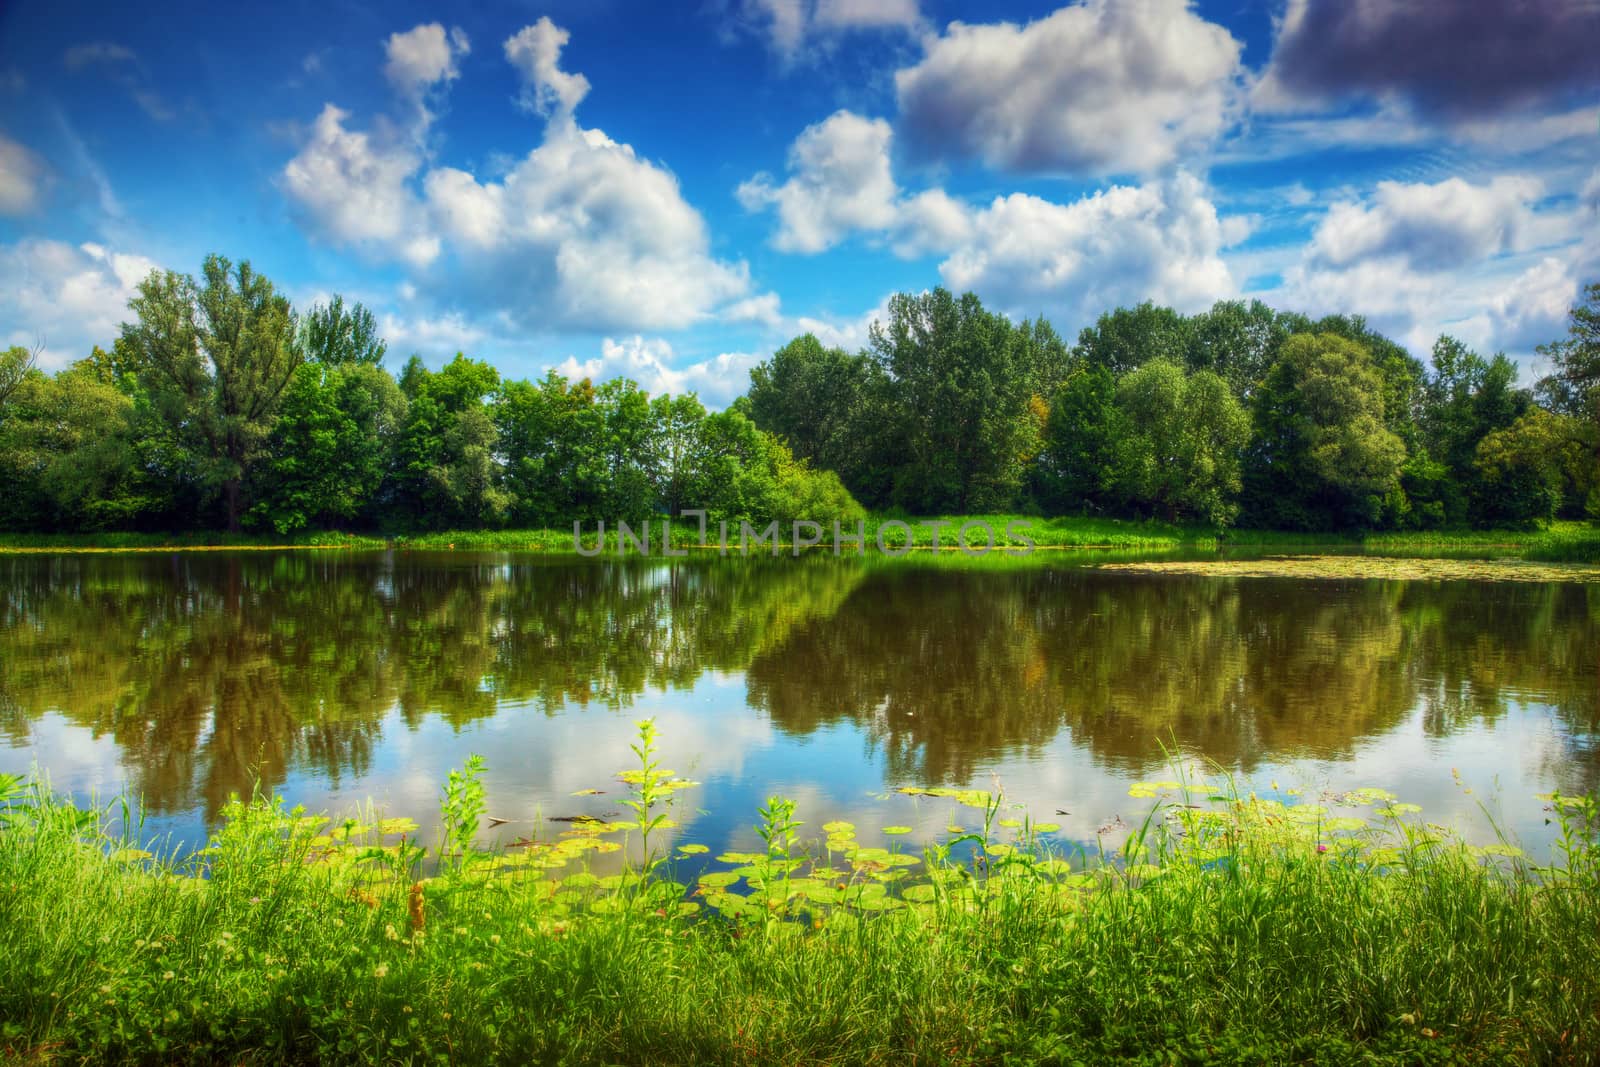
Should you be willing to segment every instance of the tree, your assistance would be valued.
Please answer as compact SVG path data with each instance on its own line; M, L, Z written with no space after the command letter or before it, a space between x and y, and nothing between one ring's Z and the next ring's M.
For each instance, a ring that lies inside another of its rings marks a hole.
M1426 455L1443 467L1432 483L1432 494L1421 492L1415 473L1408 477L1408 492L1413 507L1426 506L1430 495L1437 494L1440 521L1451 526L1469 522L1489 523L1505 516L1498 489L1485 485L1475 459L1478 445L1489 434L1510 427L1531 404L1529 393L1515 388L1516 366L1502 354L1488 361L1451 336L1440 337L1432 349L1432 370L1421 386L1420 434Z
M1586 501L1590 514L1600 513L1600 473L1593 462L1596 443L1595 426L1580 418L1533 407L1508 428L1488 433L1476 446L1475 463L1497 506L1492 517L1505 522L1526 522L1553 518L1566 496Z
M378 335L376 322L372 312L358 302L346 310L342 296L335 294L327 304L313 306L300 320L297 340L306 360L330 366L342 366L354 364L377 366L381 364L386 352L386 342Z
M1042 449L1035 470L1035 489L1039 502L1056 513L1098 511L1112 507L1116 500L1117 450L1125 432L1121 413L1116 404L1116 382L1109 368L1083 365L1067 379L1052 400L1043 435Z
M1292 332L1284 318L1260 300L1253 300L1247 305L1241 301L1223 301L1189 320L1186 362L1190 370L1209 370L1223 376L1239 399L1247 400L1259 386L1276 358L1283 342Z
M1172 309L1146 301L1133 309L1119 308L1101 315L1094 326L1081 330L1075 352L1076 359L1092 367L1101 367L1119 377L1150 361L1160 359L1180 364L1185 361L1191 342L1191 325L1185 317Z
M758 427L785 441L795 457L821 468L835 470L853 493L877 506L889 504L895 463L887 376L880 364L863 353L852 355L838 348L825 348L812 334L805 334L789 342L751 371L751 383L740 410Z
M173 440L190 455L196 478L208 491L220 490L227 530L238 531L244 510L242 486L264 451L279 402L302 359L294 338L294 322L289 303L265 276L256 273L247 261L234 265L222 256L210 255L203 264L203 284L174 272L151 272L129 304L137 320L122 325L122 338L139 378Z
M602 473L602 516L612 521L648 519L657 509L652 476L650 450L653 424L649 395L630 379L613 379L602 384L596 392L598 459Z
M500 379L493 367L459 354L437 372L429 372L416 355L409 359L399 385L408 402L396 449L397 502L401 515L412 524L435 529L496 525L502 519L509 498L498 483L494 462L496 427L485 400L496 391Z
M0 424L0 481L8 487L0 504L0 528L53 530L118 528L134 522L152 506L145 477L137 462L133 439L135 420L134 403L85 359L52 377L32 370L13 389L7 416Z
M524 526L553 526L605 518L602 507L605 471L600 459L601 418L596 406L596 392L588 378L572 384L552 370L538 384L518 380L504 383L493 409L503 467L500 476L509 500L511 522Z
M1229 524L1237 514L1240 485L1240 450L1250 435L1249 417L1225 381L1211 370L1188 374L1176 363L1161 359L1146 363L1117 384L1116 402L1127 432L1119 448L1117 485L1132 502L1149 507L1171 520L1189 517L1219 526Z
M1010 505L1016 497L1024 471L1037 448L1041 421L1031 403L1037 378L1027 333L985 308L971 292L958 299L942 288L916 296L898 294L890 299L888 323L874 323L870 332L872 356L887 374L896 439L906 458L895 474L894 497L899 504L925 513L974 511Z
M0 353L0 410L2 412L8 400L20 386L36 362L37 350L32 350L19 346L13 346Z
M395 381L379 366L363 361L326 363L318 361L300 365L284 396L267 449L267 459L257 466L259 475L250 516L253 525L269 526L282 535L302 528L344 525L369 512L384 479L404 415L405 401Z
M1539 393L1550 401L1555 411L1583 419L1595 432L1590 435L1591 446L1589 464L1592 470L1600 470L1600 281L1585 285L1580 303L1569 309L1568 337L1539 347L1537 351L1551 361L1555 371L1539 384Z
M703 444L700 429L707 412L693 393L679 396L660 394L650 401L652 425L646 452L646 466L650 473L658 505L670 515L675 515L683 509L701 506L694 498L694 473L703 462Z
M1398 473L1407 456L1405 444L1385 423L1384 382L1365 347L1336 334L1297 334L1287 339L1254 400L1254 430L1246 452L1245 501L1252 522L1271 528L1334 529L1374 525L1382 517L1387 501L1398 492Z

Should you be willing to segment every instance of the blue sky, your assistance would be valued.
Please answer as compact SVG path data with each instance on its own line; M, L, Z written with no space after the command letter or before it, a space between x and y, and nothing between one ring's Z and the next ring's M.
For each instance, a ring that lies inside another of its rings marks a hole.
M1151 299L1193 312L1219 299L1258 296L1286 309L1359 312L1422 355L1440 331L1517 356L1532 375L1534 344L1555 337L1581 282L1600 278L1600 13L1594 0L1385 4L1329 0L1106 0L1061 7L903 0L711 0L696 4L532 3L455 12L443 6L284 4L243 19L214 4L65 5L13 0L0 9L0 343L42 344L50 368L112 341L133 284L153 266L195 272L207 251L251 260L303 306L338 291L378 313L395 363L414 350L434 365L461 349L513 375L629 373L651 389L694 390L717 406L744 390L749 366L801 331L855 349L889 293L946 284L1017 316L1045 315L1070 337L1104 308Z

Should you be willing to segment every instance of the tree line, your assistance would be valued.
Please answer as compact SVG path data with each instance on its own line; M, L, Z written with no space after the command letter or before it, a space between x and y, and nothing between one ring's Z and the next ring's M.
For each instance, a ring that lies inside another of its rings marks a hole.
M781 523L814 516L855 520L864 514L834 474L796 459L784 443L737 411L709 413L695 396L650 396L631 380L571 382L552 371L539 381L506 380L489 364L460 355L436 371L412 355L396 379L382 366L387 349L370 311L337 298L298 315L272 283L249 266L212 255L199 278L159 271L142 282L110 352L101 349L52 376L33 368L28 351L13 348L0 361L0 481L11 487L0 499L0 528L23 531L250 529L277 533L336 528L401 530L561 526L575 522L640 520L662 511L701 506L715 517Z
M1148 303L1105 313L1069 346L1044 318L1017 322L946 290L896 295L855 354L802 335L752 370L749 391L724 412L708 412L695 396L650 396L633 381L505 380L491 365L460 354L436 371L412 355L396 378L384 366L386 347L371 311L337 297L301 313L250 263L209 256L199 277L156 271L140 284L118 338L51 376L21 347L0 355L0 528L17 531L423 529L564 526L573 522L636 520L693 507L733 521L857 520L864 506L924 515L1002 511L1130 516L1287 529L1410 528L1508 525L1600 513L1600 283L1572 311L1568 337L1541 347L1554 371L1531 388L1518 387L1515 364L1440 337L1427 366L1352 315L1312 319L1255 302L1223 302L1193 317Z
M800 336L753 370L750 390L733 406L788 443L795 455L836 472L864 505L927 514L1021 510L1055 514L1087 513L1306 530L1499 526L1600 513L1600 283L1571 312L1569 335L1540 348L1554 371L1531 388L1518 387L1516 365L1503 354L1485 358L1450 336L1438 339L1427 366L1358 317L1337 315L1315 320L1261 303L1222 302L1193 317L1149 303L1105 313L1069 347L1043 319L1013 323L969 294L958 297L942 289L892 298L867 347L853 354Z

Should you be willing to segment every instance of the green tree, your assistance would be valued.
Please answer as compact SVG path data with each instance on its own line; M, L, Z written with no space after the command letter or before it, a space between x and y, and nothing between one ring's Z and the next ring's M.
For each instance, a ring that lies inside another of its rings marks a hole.
M1211 370L1227 380L1237 397L1247 400L1261 384L1291 330L1283 317L1260 300L1253 300L1247 305L1242 301L1224 301L1189 319L1186 363L1191 370Z
M1593 461L1597 437L1595 425L1576 417L1533 407L1508 428L1488 433L1476 446L1475 463L1489 491L1500 500L1500 516L1506 521L1529 521L1553 518L1567 496L1586 501L1590 514L1600 514L1600 473Z
M298 342L306 359L329 366L360 364L376 366L381 364L386 352L386 342L378 335L376 321L371 311L358 302L346 309L342 296L336 294L326 304L316 305L301 317L299 324Z
M1103 511L1115 505L1119 445L1126 433L1120 409L1116 405L1116 381L1109 368L1082 366L1066 380L1054 397L1044 431L1043 445L1035 471L1035 492L1040 503L1053 512Z
M1600 471L1600 282L1592 282L1585 286L1580 301L1569 310L1568 336L1540 347L1536 350L1553 364L1553 372L1539 383L1538 391L1557 412L1584 420L1592 430L1588 438L1591 443L1588 465L1592 471ZM1600 518L1600 510L1590 506L1590 512Z
M606 471L601 460L601 415L596 406L596 391L587 378L572 384L552 370L537 384L524 381L504 382L493 411L503 465L501 479L508 496L511 522L527 526L559 526L572 522L606 518L602 511Z
M1116 402L1128 432L1120 444L1118 485L1131 501L1173 520L1189 517L1220 526L1230 523L1237 514L1240 486L1240 451L1250 434L1249 416L1222 377L1208 370L1188 374L1177 364L1162 358L1145 364L1117 383Z
M459 354L437 372L430 372L415 355L407 363L399 384L406 399L405 415L396 448L397 517L406 524L435 529L490 526L500 523L508 500L495 471L496 427L486 401L496 390L500 378L493 367Z
M1163 359L1180 365L1185 362L1191 343L1192 328L1189 320L1175 310L1146 301L1134 308L1119 308L1101 315L1094 326L1081 330L1075 352L1076 358L1088 366L1104 368L1118 378L1152 360Z
M685 508L695 508L701 505L695 498L695 473L703 462L704 443L700 430L707 411L694 394L675 396L661 394L651 400L652 427L646 451L646 467L650 473L658 505L671 516Z
M1452 337L1439 337L1432 350L1432 371L1423 382L1420 424L1426 455L1443 467L1431 488L1439 501L1440 521L1451 526L1476 521L1480 526L1519 517L1506 511L1507 500L1499 488L1484 484L1476 459L1478 445L1487 435L1508 428L1530 407L1531 395L1515 387L1516 366L1502 354L1488 361ZM1414 484L1407 485L1413 507L1430 498Z
M134 523L153 506L144 472L139 468L133 442L135 419L134 404L86 359L51 377L33 370L17 381L5 419L0 419L0 480L8 486L0 506L0 528L60 531L113 529Z
M129 305L137 320L122 325L122 338L143 387L174 442L190 456L198 483L209 491L220 491L225 523L230 532L239 529L245 506L242 489L251 470L264 451L281 397L301 361L289 301L245 261L235 266L222 256L210 255L203 264L203 284L173 272L151 272Z
M253 525L269 526L281 535L300 529L345 525L367 515L378 496L404 416L405 400L392 377L374 362L313 362L301 365L286 391L267 449L267 460L259 465L250 518Z
M1384 515L1386 504L1398 491L1398 473L1407 456L1405 444L1385 423L1384 381L1366 348L1335 333L1291 335L1254 399L1254 429L1246 453L1245 504L1252 523L1271 528L1334 529L1375 525Z
M648 394L630 379L613 379L602 384L596 391L598 461L603 471L602 517L615 521L629 520L638 521L649 518L657 509L651 469L653 422Z
M782 439L796 457L818 467L835 471L856 495L878 507L890 503L894 463L888 377L880 365L864 353L852 355L838 348L826 348L808 333L789 342L751 371L751 383L740 410L758 427Z
M20 346L13 346L0 353L0 413L4 410L7 401L20 386L36 362L36 352Z
M1044 405L1032 405L1037 379L1028 332L1015 327L1002 316L986 310L971 292L958 298L941 288L916 296L898 294L890 299L888 322L874 324L870 333L872 354L887 374L898 444L906 459L895 474L895 501L923 513L979 511L1013 504L1025 470L1037 451Z

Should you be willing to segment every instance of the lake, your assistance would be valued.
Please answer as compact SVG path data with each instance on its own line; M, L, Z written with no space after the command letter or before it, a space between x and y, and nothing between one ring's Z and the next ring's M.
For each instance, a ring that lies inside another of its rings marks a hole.
M1065 844L1120 843L1153 802L1128 795L1134 783L1172 778L1168 747L1236 774L1262 795L1317 799L1369 786L1388 790L1477 840L1491 839L1490 818L1532 852L1549 842L1540 793L1600 786L1600 586L1555 582L1320 580L1144 574L1094 570L1091 555L1061 553L1027 565L818 559L577 560L508 553L219 552L0 556L0 771L45 771L56 789L103 799L124 790L142 798L149 830L196 842L230 794L261 785L313 810L345 811L369 798L390 814L416 817L431 842L441 782L473 752L485 755L488 802L502 840L561 829L551 817L616 814L637 720L656 718L667 765L703 784L679 796L681 833L714 849L751 847L756 809L770 793L794 797L810 831L832 818L857 822L864 841L888 823L912 827L911 841L937 839L953 816L950 802L894 793L900 787L996 788L1061 829L1051 836Z

